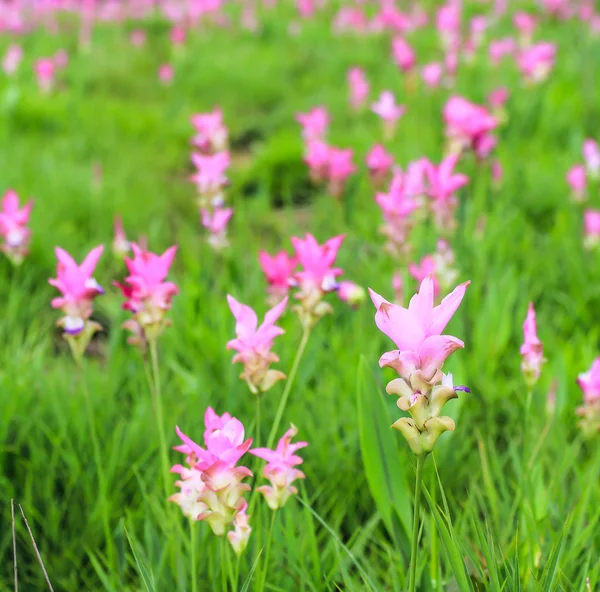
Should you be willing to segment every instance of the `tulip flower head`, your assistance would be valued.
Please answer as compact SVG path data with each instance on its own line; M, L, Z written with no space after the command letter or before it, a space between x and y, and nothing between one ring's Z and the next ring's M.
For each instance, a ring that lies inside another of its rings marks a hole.
M222 109L216 108L211 112L197 114L192 116L191 121L196 133L192 140L193 145L203 154L210 154L227 151L228 131L224 123Z
M51 306L62 311L64 315L57 323L64 331L63 336L68 342L75 360L79 363L93 335L102 328L98 323L90 320L93 309L93 300L105 292L93 277L96 266L105 247L101 245L91 250L80 265L64 250L58 247L54 250L58 261L57 270L57 277L50 279L49 283L61 292L61 296L51 300Z
M406 110L404 106L396 104L396 100L392 92L388 90L382 92L378 100L371 105L371 110L381 118L384 124L384 130L386 137L390 138L393 136L397 122L404 114Z
M594 436L600 433L600 357L595 359L590 369L586 372L579 375L577 381L583 392L583 405L577 409L577 414L581 417L580 426L587 437Z
M394 162L394 157L386 151L386 149L380 144L375 144L366 156L366 162L371 180L376 186L385 182L389 176Z
M174 76L174 69L172 65L167 63L168 64L160 64L158 71L158 76L159 80L162 84L166 85L170 84L173 80Z
M411 276L420 284L426 277L430 276L433 282L434 300L440 294L440 286L439 281L436 275L436 262L432 255L426 255L421 260L420 264L414 263L409 264L408 269Z
M369 94L369 85L364 72L361 68L355 67L348 70L347 79L350 91L350 105L353 109L358 110L364 106Z
M539 83L546 79L551 71L554 63L556 52L556 46L552 43L543 42L528 47L520 52L517 57L518 66L526 81L530 83Z
M353 162L353 149L339 149L334 147L330 147L329 152L329 159L327 172L328 184L328 191L333 197L338 198L342 196L347 179L351 174L355 172L356 168Z
M227 538L235 553L238 557L242 555L247 546L252 529L249 524L249 517L246 512L248 505L244 499L244 503L237 512L233 520L233 524L234 530L227 532Z
M443 65L439 62L433 62L425 65L421 69L421 77L424 83L430 88L436 88L440 86L442 80L443 74Z
M524 337L524 341L520 351L522 358L521 370L525 379L526 384L531 388L536 384L541 374L541 368L545 360L543 356L543 344L538 338L537 334L536 315L533 304L530 301L526 318L523 327Z
M248 306L240 303L229 294L227 298L229 306L236 320L236 338L227 343L227 349L232 349L237 352L233 359L233 363L241 362L244 366L244 371L240 376L247 384L253 394L261 394L269 390L279 381L286 377L282 372L270 369L270 365L279 361L278 356L271 349L275 338L285 332L275 324L284 311L288 300L287 296L279 303L266 313L263 323L259 327L257 316L254 310Z
M221 250L227 247L229 244L226 233L229 222L233 214L233 208L224 208L217 206L211 210L204 208L200 210L202 226L209 231L208 243L216 250Z
M37 60L34 65L34 68L38 86L43 93L48 93L53 89L56 67L53 58L42 58Z
M315 183L320 183L326 180L329 176L330 156L331 149L328 144L320 140L310 140L306 142L304 160L309 168L310 178Z
M15 74L22 60L23 54L21 46L16 44L11 44L7 49L2 61L2 68L4 72L7 76L11 76Z
M584 213L584 235L585 233L584 244L585 248L590 249L600 246L600 210L587 209Z
M600 176L600 150L596 141L592 139L588 139L584 141L582 151L585 162L586 171L592 179L597 180Z
M491 41L488 48L489 59L492 65L496 66L506 57L512 56L515 54L517 47L515 40L511 37L507 37L505 38Z
M270 255L264 251L259 252L259 263L265 275L268 285L268 291L269 297L268 302L272 305L279 303L283 298L287 296L294 271L298 264L297 258L289 255L286 251L281 251L273 256Z
M379 362L381 367L387 366L392 368L401 376L387 384L386 392L399 397L397 407L409 412L412 418L401 418L391 426L401 432L416 455L430 453L441 432L454 429L454 423L450 417L440 417L441 409L447 401L457 397L457 391L469 391L464 387L453 387L452 375L444 375L441 369L447 358L456 350L464 347L464 343L456 337L441 334L461 303L470 282L465 282L454 289L438 306L434 306L434 283L430 276L422 281L419 291L411 300L407 309L391 303L370 289L371 298L376 308L375 321L379 329L394 341L398 349L383 354Z
M190 180L195 184L198 192L198 203L199 207L221 206L224 202L223 189L229 181L225 174L230 165L230 157L229 152L225 151L211 154L192 153L191 158L192 162L197 170Z
M575 203L581 203L585 201L586 197L586 193L587 179L585 166L581 165L575 165L566 173L566 179L571 189L571 194L572 198Z
M324 295L339 288L335 277L343 273L341 269L333 266L337 257L337 253L344 239L343 235L335 236L320 246L312 234L306 234L305 238L292 237L291 241L301 269L295 273L292 279L292 284L298 288L295 298L299 300L299 304L294 307L294 311L298 313L302 324L307 329L311 329L321 317L333 311L331 306L323 300Z
M410 72L414 67L416 63L416 58L414 50L406 40L402 37L396 37L392 42L392 54L395 62L404 73Z
M12 190L8 190L3 197L0 212L0 235L3 239L2 250L11 262L15 265L20 265L28 253L28 249L31 236L31 232L28 227L29 219L33 205L32 201L27 202L23 207L20 207L19 198L16 192Z
M128 342L143 349L148 344L154 341L171 322L165 316L171 306L172 297L179 292L178 287L172 282L165 281L176 253L177 247L173 246L166 250L161 256L141 248L138 244L132 242L131 247L133 254L133 258L125 258L125 263L129 272L123 284L114 283L121 291L126 300L121 307L133 313L133 318L126 322L123 326L134 334Z
M270 485L261 486L257 489L265 498L269 507L273 510L278 510L284 506L292 494L297 494L297 489L292 484L295 480L305 478L304 473L294 467L303 463L303 459L295 454L299 449L309 446L307 442L300 442L292 443L291 440L297 435L298 429L292 424L290 428L279 441L275 450L264 448L251 449L249 453L268 462L263 470L263 477L269 480Z
M302 125L302 136L306 142L315 140L319 141L323 141L326 135L329 123L329 116L326 108L321 106L322 107L317 107L307 113L298 113L296 117L297 121Z
M185 455L186 466L178 464L171 467L171 472L179 474L180 480L175 483L181 490L169 499L179 505L186 516L193 520L206 520L214 534L218 536L224 536L230 526L234 526L233 535L228 537L236 552L244 546L241 539L250 535L246 513L247 503L242 496L251 487L242 481L253 474L247 467L237 465L241 458L250 448L253 439L244 440L244 428L239 420L226 414L220 417L209 407L205 415L204 447L200 446L176 427L176 431L183 444L173 448ZM218 419L218 426L210 427L210 421Z
M348 303L351 308L358 308L364 301L366 297L365 289L351 281L343 281L339 283L338 290L338 295L341 300Z
M115 256L122 259L128 255L131 251L131 243L127 238L125 232L121 216L116 216L114 220L114 236L112 244L112 249Z

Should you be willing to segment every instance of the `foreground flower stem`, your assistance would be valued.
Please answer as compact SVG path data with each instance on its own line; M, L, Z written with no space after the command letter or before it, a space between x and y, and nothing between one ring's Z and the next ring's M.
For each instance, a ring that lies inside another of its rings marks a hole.
M169 473L168 453L167 448L163 416L162 396L161 391L156 338L149 343L151 359L152 373L152 382L151 389L154 401L155 413L157 424L161 452L162 470L165 493L165 497L168 497L169 491L168 477Z
M279 430L279 426L281 422L282 418L300 362L309 339L311 331L309 327L305 327L303 333L287 382L278 407L273 425L266 446L268 448L272 448Z
M414 505L413 528L411 555L409 574L409 592L415 592L416 588L416 577L417 557L418 545L419 523L419 516L423 470L426 456L422 454L417 457Z
M192 578L191 586L192 592L197 592L197 573L196 550L196 525L194 520L189 520L190 528L190 542L191 550L190 554L191 568L191 580Z
M264 592L266 585L266 581L269 569L270 552L273 536L274 529L276 518L278 514L278 509L272 512L265 553L264 567L264 571L261 578L261 586L260 588L261 592Z
M227 579L226 570L227 561L226 554L226 547L227 541L225 536L219 537L220 549L220 560L221 582L221 588L223 592L227 592L229 588Z
M261 439L261 409L262 393L259 393L256 397L256 406L255 410L256 414L255 437L255 447L259 447Z
M111 564L114 557L112 537L109 521L107 502L107 494L106 477L104 471L104 466L101 459L101 454L99 442L90 395L85 377L85 372L82 359L75 357L80 376L80 382L83 395L92 443L94 459L98 476L99 486L99 496L102 509L102 516L104 532L107 548L107 553Z

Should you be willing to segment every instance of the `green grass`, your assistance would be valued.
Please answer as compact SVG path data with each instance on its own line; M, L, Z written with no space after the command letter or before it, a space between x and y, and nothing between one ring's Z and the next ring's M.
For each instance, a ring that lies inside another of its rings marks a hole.
M455 432L443 435L425 468L424 520L417 573L423 590L489 590L584 591L600 586L600 504L598 440L584 441L574 413L582 398L574 378L591 364L599 349L600 270L597 254L582 249L582 209L570 203L564 173L580 157L581 140L596 133L600 104L593 83L600 47L580 22L542 22L537 37L559 43L557 64L547 83L527 89L511 65L490 69L484 52L460 69L456 88L405 94L402 77L388 58L387 37L331 36L329 8L294 37L286 32L292 9L260 12L263 29L255 35L238 27L192 31L185 52L170 56L166 25L157 20L97 27L90 53L77 53L75 30L56 37L40 32L22 38L26 58L15 80L0 80L1 186L34 198L32 253L19 270L0 260L0 397L0 495L2 510L0 589L12 590L11 497L23 506L55 590L190 591L191 555L188 526L178 508L164 499L158 432L142 360L119 327L127 317L115 288L96 301L96 317L106 328L79 375L54 325L58 315L48 304L55 292L46 281L55 274L54 245L65 247L79 260L93 245L111 243L113 215L121 214L130 236L147 235L152 251L179 244L173 275L181 289L170 314L174 324L160 340L159 355L168 444L176 445L175 424L199 440L206 406L236 415L254 437L254 401L225 348L235 326L224 296L228 293L264 313L265 284L257 262L257 251L289 248L288 236L310 231L320 240L347 233L339 258L344 276L390 297L394 263L384 251L380 216L363 166L340 203L308 185L295 113L323 103L332 115L330 138L335 145L354 147L359 161L382 135L378 119L369 112L353 115L346 106L346 69L357 64L365 68L375 94L389 87L408 108L389 147L401 165L424 155L438 161L443 151L442 106L452 91L482 103L488 92L503 84L510 89L509 120L500 132L497 153L506 173L500 191L492 191L488 170L466 159L461 167L472 179L461 193L460 228L453 241L462 280L473 280L449 331L467 344L447 363L457 382L471 386L471 394L447 405L457 424ZM408 573L414 464L409 448L389 426L400 413L383 389L388 374L377 367L378 356L391 345L376 329L371 304L353 312L333 297L334 313L321 321L312 333L284 416L311 445L303 451L305 478L300 495L278 513L268 567L262 563L270 512L259 505L250 519L255 530L240 565L238 589L253 590L266 568L268 590L404 590ZM190 114L222 105L235 153L228 198L235 206L230 250L216 255L204 241L190 183ZM547 361L525 426L526 389L519 371L521 328L529 299L535 303ZM201 591L220 590L221 570L236 568L231 554L222 566L219 543L206 524L197 523L195 555ZM51 97L37 92L31 71L33 59L66 48L72 60ZM45 585L23 522L17 517L20 590L43 590ZM296 318L289 312L281 322L287 333L276 342L281 369L289 372L302 332ZM107 489L100 491L82 388L89 389ZM429 30L411 37L422 63L440 58L434 34ZM281 383L264 397L261 441L265 442L284 387ZM95 277L105 286L124 276L123 265L105 253ZM416 255L434 250L436 232L426 224L416 234ZM176 74L171 88L157 84L157 65L172 59ZM127 41L130 29L141 26L148 31L148 47L134 50ZM558 385L555 413L546 413L546 394L553 379ZM507 35L508 20L493 26L487 38ZM102 183L94 189L92 168L102 166ZM600 206L596 186L590 192L590 205ZM478 235L474 224L486 217L486 231Z

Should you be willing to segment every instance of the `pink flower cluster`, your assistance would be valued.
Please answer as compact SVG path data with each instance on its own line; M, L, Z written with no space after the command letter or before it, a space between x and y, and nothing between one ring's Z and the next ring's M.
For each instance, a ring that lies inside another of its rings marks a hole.
M305 144L304 162L308 165L312 181L316 183L327 183L328 193L339 199L343 194L347 179L357 169L353 163L353 150L337 148L328 144L325 139L329 122L327 111L324 107L318 107L307 113L299 113L296 118L302 127L302 134Z
M27 254L31 235L31 231L28 227L29 220L33 204L30 199L22 208L19 203L19 198L16 192L12 190L8 190L3 196L0 213L0 235L3 241L2 250L13 264L20 265Z
M191 120L196 132L192 142L198 152L192 152L191 159L197 170L191 178L197 189L201 220L202 225L209 233L209 243L216 249L224 249L228 244L226 233L227 226L233 214L233 209L224 206L225 200L224 189L228 182L226 172L230 165L230 156L227 146L228 132L223 121L222 111L217 108L211 112L199 114L192 116Z
M458 308L470 282L465 282L454 289L438 306L434 306L434 283L430 276L422 281L418 294L413 296L407 309L391 303L370 289L371 297L376 309L375 321L379 329L394 341L398 349L384 353L379 362L381 367L391 367L399 374L399 378L392 380L386 387L388 393L398 396L398 407L410 414L410 418L401 418L391 426L401 432L416 455L423 455L431 452L439 436L445 431L455 429L452 418L439 416L447 400L457 397L456 391L469 391L464 387L453 387L452 375L443 375L442 370L444 362L456 350L464 347L464 343L455 337L441 334Z
M523 326L524 338L524 342L520 350L522 358L521 369L527 385L531 388L536 384L541 374L541 367L544 362L543 351L543 345L537 335L536 315L533 304L530 301L526 318Z

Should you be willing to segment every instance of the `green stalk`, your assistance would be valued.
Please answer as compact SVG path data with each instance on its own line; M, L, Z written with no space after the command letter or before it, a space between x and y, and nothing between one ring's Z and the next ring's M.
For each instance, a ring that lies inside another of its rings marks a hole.
M261 586L260 588L261 592L264 592L266 585L267 578L269 567L269 563L271 546L272 542L275 523L278 512L278 510L273 510L268 535L265 554L264 566L264 570L261 579Z
M415 592L416 588L416 575L417 559L418 545L419 523L419 513L421 497L421 489L424 464L426 456L422 454L417 457L417 463L415 487L414 506L412 543L409 576L409 592Z
M255 411L256 415L255 426L255 434L254 443L255 447L259 447L261 439L260 434L261 436L261 408L262 392L259 392L256 396L256 404Z
M191 584L192 592L197 592L197 572L196 549L196 525L194 520L190 520L190 542L191 550L190 554L191 568L191 577L192 581Z
M225 548L226 540L225 536L219 536L220 546L220 553L221 559L220 563L221 579L221 588L222 592L228 592L229 587L225 570L226 562L226 557Z
M272 448L276 437L278 433L279 427L291 390L299 365L310 336L310 328L305 327L303 333L294 361L287 380L286 385L279 404L271 431L266 446L268 448Z

